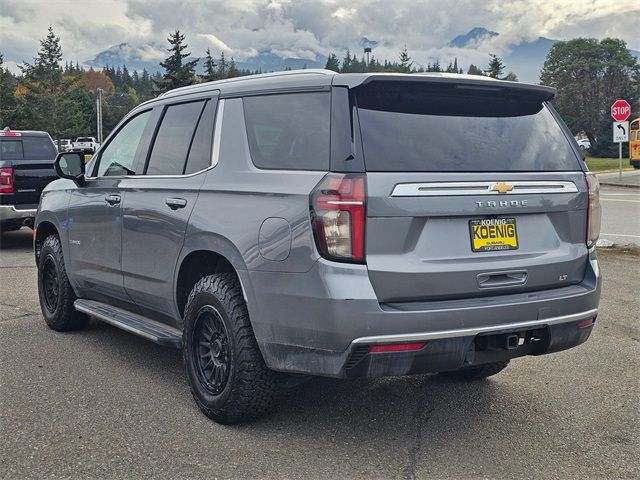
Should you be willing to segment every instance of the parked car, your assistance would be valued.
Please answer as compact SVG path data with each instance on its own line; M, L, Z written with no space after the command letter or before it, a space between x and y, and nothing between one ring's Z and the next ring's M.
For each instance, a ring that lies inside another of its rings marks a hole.
M48 183L57 178L54 168L54 162L57 152L51 138L46 132L38 131L16 131L6 128L0 131L0 231L4 232L18 229L23 226L32 227L35 217L41 192Z
M587 150L591 148L591 146L590 142L588 138L584 138L582 139L578 139L577 142L578 145L581 150Z
M93 154L97 149L99 145L94 137L78 137L75 142L73 142L72 150L77 152L81 152L85 154Z
M72 139L59 139L55 144L58 149L59 152L71 151L72 149L73 144L71 140Z
M193 397L203 413L220 423L233 423L261 416L274 402L280 381L306 375L347 378L439 372L457 380L475 380L499 373L516 357L549 354L586 342L597 318L601 283L595 248L601 222L597 180L581 161L580 151L567 137L568 130L550 104L553 88L454 74L338 74L325 70L304 70L226 80L177 89L136 107L116 128L86 168L80 154L62 153L55 164L62 179L47 187L40 203L35 238L39 299L45 321L54 331L82 328L92 316L163 345L181 348Z

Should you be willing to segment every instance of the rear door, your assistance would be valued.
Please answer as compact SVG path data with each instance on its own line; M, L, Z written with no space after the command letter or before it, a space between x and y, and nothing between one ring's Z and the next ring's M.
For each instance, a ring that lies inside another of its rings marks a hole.
M150 149L145 159L144 175L128 179L123 184L124 194L123 211L122 266L125 289L144 313L171 323L178 315L175 309L174 274L178 256L182 247L189 219L205 176L203 172L211 166L214 119L216 112L217 99L213 97L160 106L161 119Z
M586 183L579 159L554 114L536 94L500 92L483 88L465 89L426 83L374 82L356 92L368 184L366 259L372 284L380 301L410 301L472 297L552 288L579 282L583 279L588 254L585 242L587 203Z

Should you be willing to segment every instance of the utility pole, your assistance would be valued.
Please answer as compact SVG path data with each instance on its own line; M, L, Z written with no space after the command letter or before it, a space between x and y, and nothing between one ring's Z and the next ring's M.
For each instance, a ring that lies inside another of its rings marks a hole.
M102 144L103 138L102 111L102 97L104 90L100 88L97 88L96 113L97 111L97 140L99 144Z

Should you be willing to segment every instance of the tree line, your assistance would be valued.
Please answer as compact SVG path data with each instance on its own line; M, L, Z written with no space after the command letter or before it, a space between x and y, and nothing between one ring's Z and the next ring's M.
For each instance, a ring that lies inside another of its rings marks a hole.
M77 64L64 63L60 39L50 26L46 37L40 41L40 47L33 62L20 65L20 74L14 74L4 67L0 51L0 128L46 130L56 139L61 138L93 135L96 130L96 94L100 88L103 93L103 129L106 136L129 110L137 105L171 89L203 82L260 73L238 68L234 59L225 57L224 52L215 58L208 49L202 59L192 57L184 35L178 30L168 35L168 55L159 65L163 72L131 71L125 66L106 66L101 70L88 69ZM601 40L579 38L554 44L550 50L541 71L541 83L555 87L558 91L553 103L573 133L583 131L592 141L591 155L613 156L615 146L611 141L609 106L616 98L625 98L630 101L635 116L640 110L640 67L637 59L630 54L623 40L608 38ZM324 68L342 73L381 72L415 73L428 72L466 73L455 58L445 66L437 60L424 66L416 64L405 46L396 60L379 60L372 55L358 57L347 50L342 58L331 52ZM518 81L517 76L511 71L505 74L506 66L499 56L490 53L487 68L470 64L466 74L487 76L503 80Z

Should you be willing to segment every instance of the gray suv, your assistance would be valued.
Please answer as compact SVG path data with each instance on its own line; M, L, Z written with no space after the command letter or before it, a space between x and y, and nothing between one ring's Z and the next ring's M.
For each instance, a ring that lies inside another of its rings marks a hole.
M93 317L163 345L181 348L193 397L206 415L222 424L257 418L273 404L280 386L308 376L369 377L437 372L459 380L479 379L498 373L515 357L552 353L579 345L589 337L597 315L601 284L595 249L600 220L597 179L587 170L575 140L550 104L553 88L462 75L342 74L321 70L305 70L232 79L177 89L143 104L126 116L87 165L77 153L60 153L55 165L60 178L44 191L36 220L35 247L40 305L47 324L56 331L82 328Z

